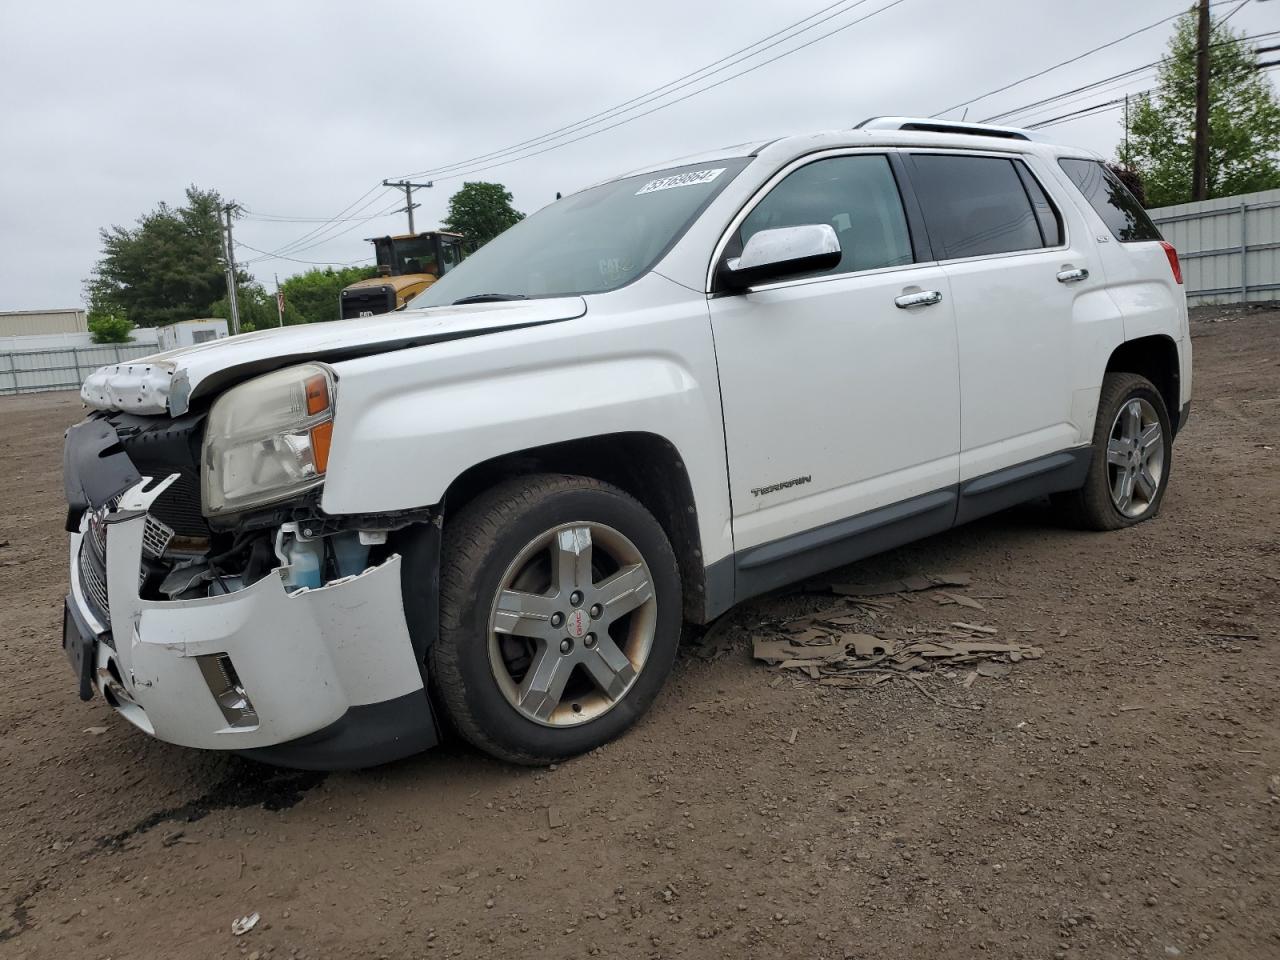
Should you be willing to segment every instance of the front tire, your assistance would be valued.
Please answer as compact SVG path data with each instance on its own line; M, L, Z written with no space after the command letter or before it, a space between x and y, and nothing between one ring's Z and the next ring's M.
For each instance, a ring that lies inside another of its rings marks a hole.
M1115 372L1106 374L1101 390L1093 440L1093 458L1083 487L1059 499L1069 522L1088 530L1116 530L1153 518L1158 512L1169 481L1172 462L1172 428L1163 396L1149 380L1136 374Z
M599 747L628 729L648 708L672 667L681 631L681 585L675 556L659 523L636 500L617 488L588 478L559 475L533 475L504 482L477 497L444 525L440 577L440 634L429 655L430 673L440 702L465 740L502 760L533 765L545 764Z

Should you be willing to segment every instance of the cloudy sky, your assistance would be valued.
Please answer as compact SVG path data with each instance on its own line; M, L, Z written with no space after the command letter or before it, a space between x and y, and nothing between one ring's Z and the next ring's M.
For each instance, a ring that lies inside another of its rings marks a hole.
M1188 0L844 0L648 0L642 5L593 0L339 3L334 0L220 0L216 3L1 0L0 25L0 310L74 306L98 253L98 228L131 222L160 201L179 202L187 184L216 189L251 212L236 225L239 256L264 283L308 268L302 261L343 263L371 258L365 237L403 228L404 214L323 223L329 217L366 218L394 205L379 180L454 165L419 194L418 229L437 225L451 193L466 179L499 180L513 192L517 208L530 213L565 192L634 167L730 143L848 125L876 114L928 115L993 90L1179 12ZM775 45L668 94L574 132L577 137L708 86L870 14L874 15L736 79L575 143L524 157L556 140L487 161L523 158L483 171L457 164L571 125L714 63L813 14ZM1157 60L1172 24L1165 24L969 106L969 119L982 119ZM1055 125L1056 137L1111 154L1121 131L1119 111ZM1013 120L1047 120L1151 85L1151 71ZM1232 16L1231 25L1252 34L1280 29L1280 0L1253 0ZM1226 0L1214 6L1220 17L1238 5ZM262 258L252 248L293 258Z

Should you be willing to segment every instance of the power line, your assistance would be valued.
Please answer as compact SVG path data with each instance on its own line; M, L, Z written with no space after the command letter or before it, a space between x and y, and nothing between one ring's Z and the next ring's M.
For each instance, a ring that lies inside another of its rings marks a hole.
M1184 11L1180 11L1112 40L1072 57L1035 72L1015 81L1003 85L985 93L954 105L931 115L931 117L936 118L957 109L968 106L981 100L1047 74L1068 65L1164 24L1183 15Z
M273 251L273 255L300 251L303 243L328 232L345 218L349 221L357 214L378 202L388 191L379 184L375 184L354 201L316 227L309 230ZM380 189L382 192L365 201L373 194ZM371 215L368 219L381 215L380 213ZM361 223L366 218L360 218ZM349 219L348 214L352 215Z
M344 262L303 260L285 256L274 255L241 241L235 241L236 246L258 253L264 256L245 262L249 263L258 262L264 259L278 259L296 263L321 266L351 266L370 262L371 258L364 258L357 260Z
M362 224L392 212L396 209L396 202L365 217L353 217L345 220L333 219L310 230L273 251L273 254L288 254L302 252L334 238ZM370 197L362 203L349 205L342 213L359 213L383 201L391 191L382 187L381 192L375 193L376 187L366 191L365 197ZM352 223L350 227L343 229L337 229L344 222Z
M1135 97L1149 91L1145 84L1153 78L1148 70L1122 79L1116 82L1102 84L1088 92L1060 99L1021 114L1016 123L1020 126L1029 126L1054 113L1104 94L1122 94L1121 101L1124 95ZM1125 89L1135 83L1143 84L1142 89Z
M333 217L293 216L259 213L242 208L242 219L254 222L277 223L322 223L322 224L343 222L366 221L373 218L373 216L358 217Z
M603 119L609 114L616 116L633 111L635 107L643 105L640 101L651 102L668 96L688 83L680 83L693 76L703 81L713 74L759 54L787 40L792 39L835 17L852 10L869 0L857 0L851 5L845 0L839 0L798 21L703 68L592 117L569 126L580 130L596 124L589 121ZM558 143L553 142L534 150L480 167L467 170L459 169L472 161L461 161L446 168L458 171L439 179L454 179L542 154L596 135L669 107L768 65L860 23L901 3L906 0L893 0L888 4L748 68L633 116L623 118L614 123ZM357 204L374 191L376 187L368 191L333 217L324 219L318 226L267 255L285 259L287 254L304 252L354 229L334 230L339 223L354 221L358 224L390 212L385 210L367 217L344 217L345 214L356 213L371 206L387 193L386 189L357 208ZM796 27L837 7L842 8L796 32ZM563 139L554 132L524 143L530 145L538 141L545 142ZM521 147L516 145L480 157L502 157ZM739 57L740 53L757 48L748 57ZM405 177L429 174L433 171L419 171ZM772 43L767 43L782 34L790 34Z
M555 139L638 107L670 94L690 84L707 78L814 28L863 4L869 0L857 0L850 5L849 0L838 0L758 40L700 68L581 120L560 127L546 133L497 150L441 166L407 174L403 176L428 176L450 172L458 168L493 159ZM801 24L819 17L816 21L798 30ZM845 8L828 14L835 7Z
M1143 72L1162 65L1170 57L1166 57L1159 60L1115 74L1033 102L984 118L981 123L1006 122L1015 115L1027 112L1046 105L1052 105L1076 94L1092 90L1123 78L1135 77ZM1277 35L1280 30L1265 32L1245 37L1240 37L1214 43L1210 47L1216 47L1255 41ZM1259 48L1254 52L1264 52L1270 48Z
M869 0L858 0L849 6L849 0L838 0L797 21L702 68L622 103L585 119L542 135L490 153L480 155L439 168L445 170L456 170L478 161L500 157L530 146L556 139L560 139L562 134L582 129L610 116L615 116L622 112L628 112L636 106L642 105L640 101L649 102L674 92L675 85L695 77L704 79L711 74L707 71L718 72L748 57L742 57L738 60L734 59L747 52L754 50L749 56L755 56L774 45L762 46L784 34L791 34L776 41L783 42L809 30L823 22L855 8ZM385 191L357 208L362 201L376 190L376 186L371 188L334 216L325 218L291 218L263 216L262 219L280 222L290 219L295 219L299 222L317 222L317 226L269 254L273 256L299 252L313 248L319 242L330 240L346 231L335 231L334 228L338 223L355 221L362 222L385 215L385 211L363 217L346 216L346 214L366 209L385 195ZM795 28L838 7L841 8L828 16L795 32ZM405 175L405 178L428 174L433 171L421 171ZM603 128L591 134L604 132ZM448 177L444 179L453 179L457 177ZM803 48L797 46L796 50ZM672 101L671 105L678 101Z
M1223 24L1242 9L1250 0L1242 0L1236 7L1213 23L1213 28Z
M1035 130L1044 128L1088 115L1093 112L1105 112L1109 109L1116 109L1125 102L1123 97L1097 104L1034 124L1029 125L1027 129ZM1280 61L1272 61L1255 64L1257 70L1268 70L1280 65ZM1138 97L1154 92L1150 89L1137 92Z
M268 257L282 259L287 259L289 254L302 253L322 245L363 225L367 220L363 218L344 229L329 232L326 236L319 236L300 246L294 245L286 245L257 258L250 262L258 262ZM398 201L383 209L368 220L390 215L398 211Z
M624 118L612 124L548 146L494 163L434 178L438 180L449 180L478 173L543 154L597 135L670 107L769 65L899 5L906 0L893 0L883 6L854 20L743 70L703 87L694 90L682 96L658 105L638 114Z
M1086 107L1037 123L1029 125L1026 129L1036 130L1048 127L1064 121L1098 112L1104 112L1109 109L1114 109L1124 104L1125 98L1121 97Z
M992 123L1003 122L1016 115L1058 102L1063 99L1085 92L1091 91L1110 82L1139 74L1158 65L1158 61L1076 87L1058 94L1035 101L1016 108L1010 109L983 119L982 123Z

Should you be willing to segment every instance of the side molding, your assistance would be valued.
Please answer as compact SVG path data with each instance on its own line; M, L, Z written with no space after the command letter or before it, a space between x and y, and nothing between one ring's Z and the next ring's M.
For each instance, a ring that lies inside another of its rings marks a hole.
M946 530L978 518L1045 495L1077 489L1084 483L1093 455L1091 445L1058 452L915 497L735 553L733 568L733 599L734 603ZM717 564L708 569L708 619L728 608L722 602L727 590L725 564Z
M955 523L961 524L1041 496L1077 489L1084 483L1093 455L1092 446L1086 446L1058 452L966 481L960 485L960 495Z
M735 603L816 574L945 530L952 526L956 511L957 489L948 487L735 553Z

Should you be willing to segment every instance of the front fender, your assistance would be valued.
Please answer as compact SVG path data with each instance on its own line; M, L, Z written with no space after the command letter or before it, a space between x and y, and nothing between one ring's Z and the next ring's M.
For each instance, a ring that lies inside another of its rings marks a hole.
M586 316L566 323L505 332L335 364L338 384L335 425L322 508L330 514L388 512L439 504L451 482L470 467L505 454L583 438L635 432L654 434L670 441L684 461L695 496L706 562L731 553L727 477L718 386L705 299L659 278L595 299ZM593 465L565 462L564 472L590 474Z

